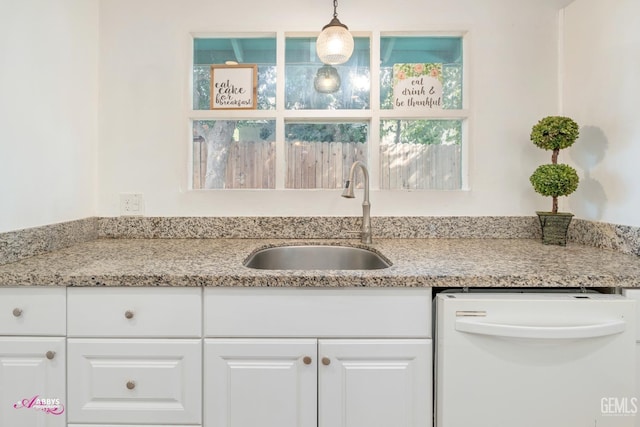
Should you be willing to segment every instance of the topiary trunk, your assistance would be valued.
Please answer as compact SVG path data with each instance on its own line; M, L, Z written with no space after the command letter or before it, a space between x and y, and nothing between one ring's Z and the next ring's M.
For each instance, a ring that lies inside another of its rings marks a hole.
M558 213L558 197L553 195L552 200L552 213ZM552 164L557 164L557 161L559 153L559 149L554 149L552 153Z

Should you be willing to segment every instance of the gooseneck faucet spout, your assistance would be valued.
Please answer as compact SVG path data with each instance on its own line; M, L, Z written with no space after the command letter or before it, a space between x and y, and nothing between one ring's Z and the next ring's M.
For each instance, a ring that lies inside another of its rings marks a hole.
M371 206L369 198L369 174L365 165L359 161L355 161L351 167L349 175L342 197L349 198L355 198L354 189L354 182L355 172L358 167L362 169L364 180L364 198L362 206L363 212L361 235L361 242L367 244L372 244L370 215L370 208Z

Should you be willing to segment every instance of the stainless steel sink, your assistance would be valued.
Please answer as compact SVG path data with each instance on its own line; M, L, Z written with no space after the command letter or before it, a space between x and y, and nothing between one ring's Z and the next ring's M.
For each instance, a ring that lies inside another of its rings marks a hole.
M375 252L361 248L345 246L317 245L293 245L267 248L259 250L251 255L244 263L246 267L258 269L275 270L371 270L387 268L391 266L391 262Z

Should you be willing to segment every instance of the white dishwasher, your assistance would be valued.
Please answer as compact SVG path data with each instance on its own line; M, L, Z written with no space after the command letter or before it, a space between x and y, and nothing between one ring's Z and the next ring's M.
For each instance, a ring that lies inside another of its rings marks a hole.
M635 420L636 405L635 392L635 301L619 295L591 293L441 293L436 296L436 344L435 367L436 427L633 427Z

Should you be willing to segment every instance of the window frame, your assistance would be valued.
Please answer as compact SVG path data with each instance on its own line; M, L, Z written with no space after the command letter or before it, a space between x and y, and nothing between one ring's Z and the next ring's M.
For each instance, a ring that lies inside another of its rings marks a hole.
M263 32L194 32L189 34L188 83L188 94L186 98L185 121L187 125L188 145L188 181L187 188L191 191L245 191L249 189L194 189L192 180L193 172L193 156L192 129L193 121L202 120L276 120L275 155L275 189L251 189L263 191L320 191L335 192L335 189L293 189L285 187L286 168L285 137L285 123L290 122L347 122L351 121L368 122L369 129L368 148L368 167L371 177L370 184L371 190L389 192L432 191L432 190L380 189L380 124L382 120L426 120L431 119L462 120L461 174L461 189L436 191L469 191L469 139L471 124L469 77L469 52L470 36L468 31L425 31L408 32L378 31L364 32L352 31L353 36L370 38L370 108L354 110L347 109L327 110L285 110L285 42L288 37L317 37L320 32L297 32L285 31ZM404 37L461 37L463 53L462 74L462 109L433 110L428 112L412 112L389 109L380 109L380 67L373 64L380 64L380 37ZM194 38L255 38L276 36L276 108L271 110L193 110L193 88Z

